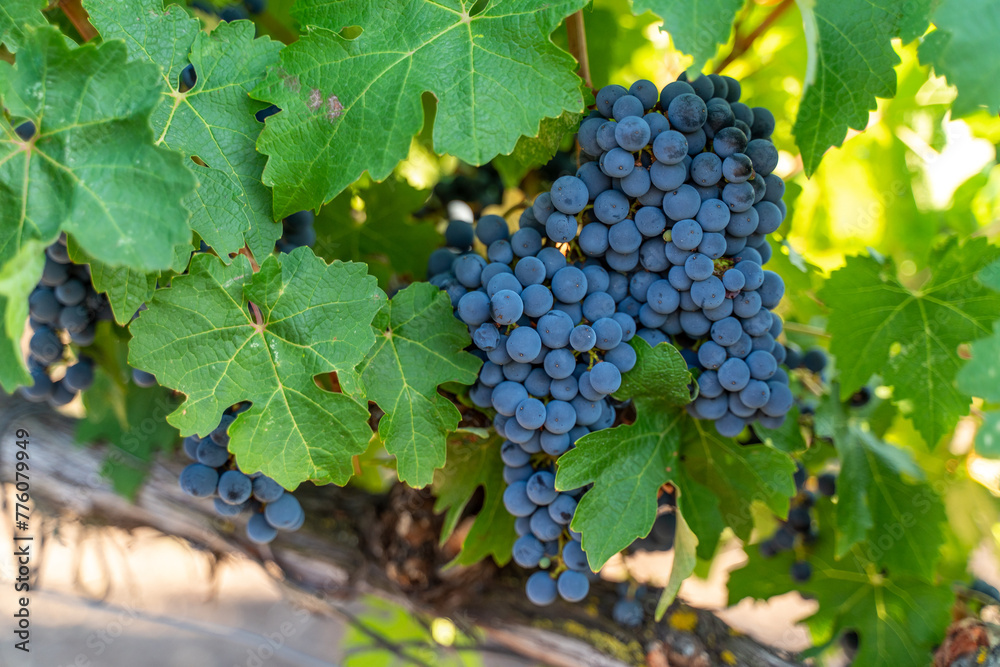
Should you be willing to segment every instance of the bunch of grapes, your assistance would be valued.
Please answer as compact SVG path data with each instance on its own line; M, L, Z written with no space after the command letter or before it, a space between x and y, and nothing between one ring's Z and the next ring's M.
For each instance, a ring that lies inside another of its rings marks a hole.
M72 264L68 256L65 234L57 242L48 247L42 277L29 297L29 324L33 332L29 344L27 363L33 383L20 389L22 395L30 401L39 402L46 401L55 407L66 405L80 392L90 388L94 377L93 361L82 354L74 363L64 362L68 357L69 342L84 348L94 342L97 320L112 318L107 299L95 291L91 282L89 266ZM60 367L65 367L63 378L52 380L53 371Z
M787 373L779 367L786 349L774 339L782 332L782 321L771 312L785 292L780 276L762 268L772 254L766 239L784 220L783 181L772 173L779 155L769 139L775 124L770 112L741 104L736 80L713 76L671 83L661 93L650 81L637 81L629 90L612 84L598 92L596 110L581 124L578 135L583 163L574 176L562 176L523 213L513 235L503 217L486 215L474 227L454 220L445 233L449 247L433 252L428 267L431 282L448 293L458 318L468 325L477 354L485 361L469 397L478 407L496 410L495 428L504 438L505 508L518 518L514 560L527 568L556 562L557 580L542 570L527 580L528 599L546 605L560 595L571 602L584 598L589 588L587 562L575 533L567 529L583 490L556 491L553 464L583 434L615 425L618 405L611 397L637 359L629 340L637 335L653 346L671 340L698 375L699 397L687 408L695 418L714 420L720 435L735 437L753 420L776 429L793 403ZM662 518L663 546L672 536L669 509ZM476 237L486 248L486 259L472 250Z
M821 496L830 497L836 495L836 473L826 472L810 480L803 466L799 463L794 478L796 485L796 494L792 499L788 517L771 537L760 543L759 547L762 557L769 558L782 552L814 544L820 536L811 513L817 496L810 488L814 488ZM797 582L804 583L812 577L812 566L807 560L797 559L790 568L790 576Z
M779 156L770 138L775 120L768 110L740 103L740 85L735 79L709 74L693 81L677 80L660 91L649 81L639 80L628 89L612 84L598 91L596 109L581 124L578 135L583 163L576 175L558 178L550 192L538 196L521 225L543 230L550 240L569 244L602 267L624 277L628 291L615 301L615 312L636 321L637 334L652 345L669 340L678 346L698 376L699 396L688 409L695 418L713 420L720 434L732 438L753 420L775 429L793 404L787 373L779 367L787 351L775 339L782 331L782 321L771 312L784 294L784 283L776 273L762 269L772 254L766 236L778 229L785 216L783 179L772 173Z
M513 548L514 561L528 569L559 561L557 578L542 570L527 578L527 597L537 605L550 604L558 595L569 601L581 601L589 591L588 564L579 542L580 535L568 529L583 489L556 491L554 462L585 434L614 425L617 405L609 396L621 385L621 374L635 366L635 351L626 343L635 333L634 323L624 316L614 317L614 298L608 293L613 275L599 265L574 266L555 245L546 245L538 230L526 227L511 235L505 219L486 215L474 226L452 221L445 235L450 248L432 253L428 268L432 283L447 291L455 306L456 314L470 329L475 350L485 362L469 396L477 407L495 410L494 429L506 438L501 450L507 487L503 504L514 517L519 537ZM470 251L476 236L487 249L488 260Z
M179 482L181 489L190 496L201 498L214 497L215 510L224 517L234 517L248 511L251 515L246 530L249 539L258 544L267 544L274 540L279 530L290 531L298 530L304 524L305 514L298 500L272 479L259 472L248 474L240 470L228 449L229 440L228 429L239 413L249 408L249 404L241 404L225 411L218 427L203 439L195 435L187 437L183 444L186 455L196 462L189 465L180 473Z
M475 206L476 210L492 205L502 204L504 191L503 182L499 174L493 166L488 164L478 168L474 168L464 164L460 164L456 173L449 179L443 180L436 184L433 190L433 195L439 204L445 204L456 199Z

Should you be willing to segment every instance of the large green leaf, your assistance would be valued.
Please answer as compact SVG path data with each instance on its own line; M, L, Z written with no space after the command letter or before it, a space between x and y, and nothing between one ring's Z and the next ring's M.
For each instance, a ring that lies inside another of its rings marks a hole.
M988 288L976 277L980 270L999 256L1000 251L981 238L960 244L953 239L932 253L929 266L931 278L918 289L909 289L898 280L893 262L880 263L871 257L848 258L846 266L834 273L818 295L830 310L828 330L832 337L831 350L836 357L841 384L841 397L845 399L877 373L893 388L893 399L931 447L937 444L969 409L971 396L955 386L955 377L962 363L957 351L959 345L991 333L991 324L1000 312L1000 294Z
M933 22L937 29L928 35L919 48L920 62L932 64L936 73L943 76L959 90L952 108L953 114L962 115L984 105L993 115L1000 111L1000 92L996 84L995 70L982 64L1000 62L1000 13L992 0L941 0L933 15Z
M753 526L752 504L756 501L761 502L779 516L787 516L790 498L795 494L794 474L795 465L789 455L766 445L741 445L733 439L719 436L711 423L690 419L684 419L681 450L684 474L708 489L718 498L722 520L744 541L749 539Z
M745 567L731 572L728 587L730 605L748 597L764 600L796 589L818 601L818 611L807 619L814 643L822 645L851 628L860 634L859 648L853 664L877 667L924 667L931 663L931 649L941 641L949 623L954 594L950 586L939 583L929 584L911 576L881 571L857 547L841 560L835 559L832 535L828 532L833 523L833 510L828 500L818 502L820 533L818 541L807 549L807 559L813 567L812 579L804 583L794 582L789 574L792 562L803 555L789 550L766 560L754 545L747 549L749 560Z
M715 55L719 45L726 43L731 35L736 14L744 6L744 0L632 0L635 13L651 11L664 20L660 29L670 33L673 42L679 50L692 56L694 60L690 68L699 72L706 62Z
M393 276L418 280L424 278L428 256L444 241L432 222L414 220L412 214L424 205L429 195L428 191L418 190L399 179L391 178L364 188L353 188L343 193L322 209L315 222L317 241L314 248L321 256L349 261L362 261L368 264L370 274L375 275L384 289L388 289ZM355 210L351 200L358 196L364 203L363 211Z
M197 197L188 203L194 212L190 226L226 260L246 242L258 260L271 253L282 228L273 220L271 194L260 180L266 158L255 151L255 144L262 127L253 114L266 106L249 98L248 93L263 79L265 71L275 63L282 45L267 38L254 39L255 26L247 21L222 22L209 34L201 31L201 23L174 3L164 9L162 0L127 0L122 2L84 1L93 22L104 39L124 39L131 60L155 64L161 72L156 90L163 99L152 119L159 143L190 156L196 156L211 169L194 168L200 184ZM198 79L193 89L179 93L179 74L190 62L194 67Z
M542 119L537 136L522 136L517 142L513 151L508 155L498 156L491 162L508 186L515 188L531 169L547 164L556 154L567 135L575 134L582 117L581 113L567 111L557 117Z
M20 140L7 120L0 121L0 213L6 222L0 227L0 265L10 260L29 239L51 243L62 229L74 236L87 253L111 265L126 265L143 270L166 269L171 263L175 246L189 241L188 213L180 201L194 188L194 180L177 153L154 146L148 118L159 97L154 88L156 69L141 63L127 63L124 45L118 41L69 49L58 29L44 28L33 32L18 54L16 66L0 61L0 98L17 125L22 119L34 121L38 133L29 141Z
M913 574L930 582L940 556L939 550L944 540L941 526L945 519L944 508L940 499L924 481L924 474L909 452L881 441L867 427L865 422L847 413L836 395L828 395L818 409L815 418L816 435L833 439L841 462L841 470L837 483L838 502L836 506L837 532L835 555L840 559L860 542L868 541L862 546L868 559L895 572Z
M503 464L500 454L501 439L495 436L479 442L470 433L456 433L453 438L446 466L435 472L433 490L435 498L434 512L445 512L440 541L445 542L452 536L465 510L477 489L483 487L482 506L464 537L461 550L449 565L471 565L490 555L500 567L509 562L514 541L518 538L514 528L515 519L503 505L503 493L506 486L503 479Z
M41 10L48 4L46 0L5 0L0 6L0 43L4 44L11 53L17 52L26 39L26 30L47 25L46 20Z
M802 14L809 51L804 92L793 131L800 149L806 174L810 175L817 169L824 153L830 146L841 146L849 128L862 130L867 126L870 112L876 108L876 97L891 98L896 94L896 77L894 68L900 61L890 41L896 37L915 38L926 28L931 0L811 0L798 3Z
M307 248L300 248L288 255L267 257L255 275L242 254L228 267L213 255L195 255L187 275L174 278L170 288L158 290L146 310L131 326L130 364L155 374L160 384L184 392L187 400L167 419L185 435L212 432L225 408L246 399L254 404L230 426L231 448L244 471L261 470L289 489L306 480L343 483L352 475L351 457L364 451L371 435L366 408L349 396L320 390L313 378L333 371L349 377L376 340L370 323L386 299L361 264L335 262L328 266ZM260 312L260 323L252 311L251 302Z
M368 398L376 402L385 413L379 423L379 434L387 451L396 457L399 479L420 488L433 480L434 470L445 464L447 434L455 429L462 415L451 401L437 392L438 385L448 382L473 384L482 361L463 350L470 343L467 328L454 317L452 305L448 295L428 283L416 283L397 293L372 322L376 342L358 369Z
M274 188L276 214L283 215L329 201L367 170L375 180L383 180L408 152L411 140L424 123L420 95L429 90L438 100L434 129L435 151L450 154L472 164L482 164L495 156L511 152L522 135L537 136L541 119L584 109L573 58L553 45L547 38L564 17L585 5L584 0L556 0L540 5L532 0L496 0L474 15L479 4L468 0L407 0L391 3L315 0L297 2L295 14L310 30L282 52L280 62L253 93L256 98L277 104L283 111L269 119L257 147L269 157L263 180ZM346 26L359 26L363 32L355 39L346 39L337 33Z

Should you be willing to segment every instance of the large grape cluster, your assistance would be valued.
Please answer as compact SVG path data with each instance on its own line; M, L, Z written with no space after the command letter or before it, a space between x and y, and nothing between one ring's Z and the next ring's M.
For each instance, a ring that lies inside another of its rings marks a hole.
M628 89L612 84L598 91L596 109L581 124L578 134L582 163L575 176L562 176L527 209L520 226L544 233L552 242L568 244L588 259L583 265L604 268L623 289L608 291L614 299L613 317L628 317L639 335L652 345L671 340L698 374L699 396L688 408L695 418L713 420L720 434L732 438L753 420L773 429L781 424L793 401L786 370L779 368L785 357L785 347L774 339L782 332L782 320L772 312L785 292L780 275L762 268L772 255L766 236L778 229L785 216L783 179L772 173L779 155L770 139L775 120L768 110L740 103L740 85L735 79L709 74L693 81L677 80L660 91L649 81L639 80Z
M249 407L248 402L226 410L218 426L205 439L194 435L187 437L183 444L186 455L196 462L187 466L180 474L179 483L182 490L190 496L201 498L213 497L217 513L226 517L235 517L247 511L251 515L246 528L248 539L259 544L267 544L274 540L279 530L296 531L304 524L305 514L298 500L275 481L259 472L248 474L241 471L228 450L229 439L228 429L238 414Z
M518 538L513 549L513 560L527 569L558 560L564 566L556 579L546 571L534 572L526 582L527 597L536 604L550 604L558 595L571 602L583 599L589 591L589 568L577 534L568 528L583 489L559 492L555 488L554 462L585 434L614 425L617 407L609 395L620 387L622 373L633 368L637 356L627 342L636 332L629 317L615 315L611 273L599 265L575 266L551 243L543 247L544 239L536 229L524 227L512 235L504 218L487 214L475 226L454 220L445 232L449 248L434 252L428 265L432 283L450 294L458 318L468 325L476 352L485 362L469 397L478 407L495 410L494 428L506 438L501 450L507 487L503 504L516 519ZM476 237L488 248L488 261L470 250ZM617 289L624 289L624 276L616 274Z
M36 402L46 401L55 407L66 405L80 392L90 388L94 377L93 360L82 354L73 364L67 361L68 341L84 348L94 342L97 320L112 318L107 298L95 291L91 282L89 266L73 264L68 255L65 234L47 249L44 268L41 279L29 296L29 324L32 330L27 363L33 385L20 388L21 394L29 400ZM62 379L52 380L54 371L60 367L66 367Z
M771 312L784 293L781 277L762 268L772 254L766 239L784 220L783 181L772 173L779 155L769 139L775 123L769 112L739 103L739 83L723 77L703 77L693 82L676 81L659 92L649 81L638 81L630 89L608 85L597 94L597 108L579 127L582 164L574 176L561 176L525 210L513 235L502 217L487 214L475 226L452 220L446 231L447 247L432 253L428 268L431 282L449 294L457 317L468 326L475 350L485 362L469 395L476 406L497 411L493 426L504 438L505 507L517 518L513 560L526 568L557 562L558 579L541 570L527 578L527 598L546 605L559 596L574 602L587 595L589 569L577 535L568 528L583 490L556 491L553 464L584 434L615 425L617 404L611 397L637 361L630 339L639 335L651 345L673 341L698 375L699 395L688 409L695 418L714 420L719 433L732 438L753 420L777 428L794 402L782 363L786 349L774 339L782 330L781 320ZM663 545L644 542L636 548L667 548L673 534L669 509L663 516ZM486 249L485 258L472 251L477 238Z

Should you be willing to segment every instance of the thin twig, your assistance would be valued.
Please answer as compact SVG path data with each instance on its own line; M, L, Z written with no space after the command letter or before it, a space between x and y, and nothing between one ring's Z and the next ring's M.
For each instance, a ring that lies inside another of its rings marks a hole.
M829 338L831 337L829 333L819 328L813 326L792 322L785 322L783 326L784 330L820 337Z
M569 50L579 64L578 74L588 87L593 89L593 84L591 80L583 14L580 10L566 18L566 26Z
M249 261L251 265L252 271L255 273L259 272L260 268L259 264L254 257L252 252L246 244L244 247L239 250L239 254L244 255Z
M339 614L343 616L356 630L365 635L375 643L378 647L391 652L400 659L421 667L431 667L431 665L420 658L412 655L401 648L399 644L393 642L385 636L349 612L343 609L338 609Z
M58 4L60 8L76 29L85 42L89 41L98 35L97 31L90 22L88 14L81 4L81 0L60 0Z
M779 18L793 5L795 0L783 0L780 4L775 7L761 22L753 31L744 36L737 35L734 41L734 45L732 50L723 61L720 62L714 69L714 73L719 73L734 60L746 52L755 41Z

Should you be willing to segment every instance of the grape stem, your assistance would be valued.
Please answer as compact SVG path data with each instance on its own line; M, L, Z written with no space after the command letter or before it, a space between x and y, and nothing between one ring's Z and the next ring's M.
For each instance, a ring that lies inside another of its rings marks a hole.
M58 5L66 16L76 29L84 41L88 41L99 35L90 22L88 14L81 4L81 0L59 0Z
M734 45L731 51L714 69L714 73L720 73L733 61L747 51L756 40L769 29L772 24L779 18L794 4L794 0L784 0L768 14L754 30L747 34L742 36L737 34L734 41Z
M578 74L588 88L594 89L590 74L583 14L581 9L566 18L566 26L569 50L579 64Z
M262 315L259 308L254 302L249 302L249 307L254 317L258 331L263 329L263 324Z

